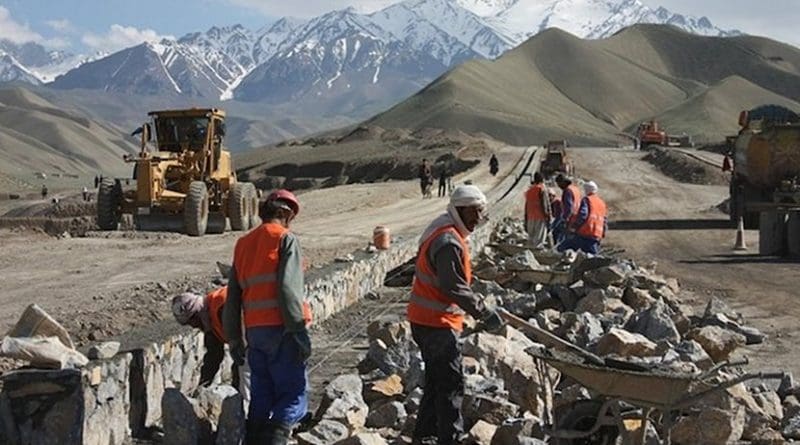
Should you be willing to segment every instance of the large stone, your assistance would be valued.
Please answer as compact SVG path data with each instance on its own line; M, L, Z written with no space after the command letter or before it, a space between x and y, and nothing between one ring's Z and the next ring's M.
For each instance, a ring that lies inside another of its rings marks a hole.
M478 445L490 445L493 437L495 434L498 428L497 426L479 419L469 431L468 436L467 443Z
M566 312L561 315L561 325L556 333L560 337L581 347L586 347L604 334L604 329L599 319L594 315L587 313L580 313Z
M725 301L716 296L709 299L704 311L703 316L704 319L711 319L717 314L721 314L725 316L730 320L739 321L741 320L741 315L734 311Z
M169 388L164 391L162 402L164 443L179 445L192 445L211 442L211 425L204 419L205 414L197 401L187 397L177 389Z
M347 438L350 434L349 428L340 422L323 419L308 431L300 433L296 436L299 445L330 445Z
M745 412L744 408L738 407L728 411L717 408L705 408L696 415L681 418L672 429L672 439L673 443L685 445L695 444L714 445L725 445L734 443L740 439L744 431Z
M543 440L545 437L540 420L536 418L523 418L511 420L499 426L491 441L491 445L524 445L538 442L531 442L527 439L539 439Z
M109 341L98 344L92 345L87 352L87 357L90 359L107 359L112 357L117 354L121 346L120 342L113 341Z
M687 334L687 338L697 341L715 362L720 362L728 359L732 352L738 348L745 345L746 340L743 335L715 326L705 326L705 327L694 329Z
M503 397L494 396L486 394L466 395L462 404L462 412L467 424L470 424L482 420L495 425L501 424L507 420L520 416L520 407Z
M603 289L593 289L582 299L578 303L574 312L580 313L587 312L595 315L599 315L609 319L618 321L620 324L624 324L630 317L634 311L620 299L616 298L610 297L608 291Z
M764 342L767 336L756 328L744 326L732 320L722 313L717 313L703 319L703 325L709 325L718 326L724 329L743 335L747 345L760 344Z
M641 357L652 356L656 354L657 345L642 335L633 333L617 328L611 328L608 333L599 339L596 348L596 352L601 355L610 355L612 354L624 357Z
M404 389L402 379L399 375L393 374L388 377L371 382L366 383L364 389L364 399L367 404L371 405L376 402L397 398L403 394Z
M381 405L374 409L370 410L369 414L365 425L371 428L386 428L399 429L405 422L407 417L407 413L403 404L396 401L392 401Z
M216 440L215 445L242 445L246 428L246 421L242 398L240 394L236 393L235 395L230 395L223 400L220 414L218 418Z
M647 310L656 303L656 301L647 290L638 288L631 286L627 286L624 291L622 299L624 303L633 308L634 310L639 311Z
M626 267L620 264L612 264L612 265L591 270L583 274L583 280L587 283L598 287L603 288L613 285L619 285L623 283L627 275L628 271Z
M218 385L220 386L202 387L198 390L196 397L200 407L211 424L212 428L216 429L218 421L222 414L224 404L227 399L232 398L236 398L241 402L241 397L236 389L228 385Z
M699 343L693 340L684 340L674 347L674 351L678 354L681 361L693 363L701 369L708 369L712 367L714 363L711 358Z
M625 330L640 334L655 342L662 340L668 340L676 343L680 341L680 335L671 317L670 309L664 303L657 303L648 309L633 316L625 325Z
M352 430L356 430L365 426L369 409L362 396L362 382L358 375L352 374L337 376L326 388L318 413L320 418L339 422L346 425Z
M374 433L359 433L355 435L335 443L335 445L387 445L387 441L378 434Z
M531 251L525 250L506 261L506 267L510 270L528 270L538 268L540 265Z
M464 355L471 356L480 361L482 369L490 370L503 381L505 388L515 388L509 395L511 402L519 405L523 410L527 410L535 415L542 416L548 415L547 409L552 406L552 387L559 377L558 373L548 367L541 366L527 353L526 349L537 345L516 329L506 326L502 336L489 334L484 332L471 335L464 341Z

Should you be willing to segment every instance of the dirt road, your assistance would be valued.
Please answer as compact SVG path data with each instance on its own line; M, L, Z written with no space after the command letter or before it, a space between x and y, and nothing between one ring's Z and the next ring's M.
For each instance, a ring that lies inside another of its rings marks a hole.
M0 297L0 329L9 329L27 305L35 302L74 330L97 331L93 337L103 337L168 315L166 301L155 300L150 290L159 286L162 291L179 292L190 286L206 281L215 274L214 261L230 261L235 240L242 234L236 232L198 238L173 233L95 232L84 238L57 239L41 234L2 230L0 234L0 272L5 286ZM367 246L376 225L387 225L395 235L402 237L417 236L424 226L446 206L446 199L421 199L417 181L358 184L308 192L300 196L303 208L293 228L300 238L306 256L313 266L328 263L337 257ZM455 185L469 179L485 190L490 191L503 180L524 153L523 148L495 147L503 169L496 178L489 174L486 161L452 180Z
M696 295L696 303L701 306L713 295L722 297L751 324L771 336L765 344L750 349L747 354L755 368L778 368L791 370L796 375L800 375L800 334L797 330L800 308L797 299L800 286L800 264L779 259L758 257L758 235L756 231L748 231L745 236L749 250L744 253L734 253L735 232L727 221L728 216L715 207L728 197L727 187L684 184L669 178L641 159L643 153L622 149L577 149L573 151L580 176L598 182L601 196L609 202L612 225L607 243L627 249L627 254L643 264L655 261L661 273L678 278L683 287Z

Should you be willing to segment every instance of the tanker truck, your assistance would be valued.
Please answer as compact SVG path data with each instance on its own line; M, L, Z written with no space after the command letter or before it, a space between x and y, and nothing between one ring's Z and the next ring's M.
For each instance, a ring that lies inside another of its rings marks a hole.
M763 255L800 255L800 115L786 108L775 105L767 105L741 112L739 119L740 130L730 149L734 162L730 185L730 216L733 221L744 220L745 227L759 230L759 253Z

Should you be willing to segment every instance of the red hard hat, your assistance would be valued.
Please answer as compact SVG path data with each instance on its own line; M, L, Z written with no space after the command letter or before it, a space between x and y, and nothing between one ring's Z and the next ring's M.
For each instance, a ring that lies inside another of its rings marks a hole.
M296 197L291 191L284 189L280 189L272 193L267 197L267 201L281 200L287 203L291 208L295 215L295 216L299 214L300 208L299 202Z

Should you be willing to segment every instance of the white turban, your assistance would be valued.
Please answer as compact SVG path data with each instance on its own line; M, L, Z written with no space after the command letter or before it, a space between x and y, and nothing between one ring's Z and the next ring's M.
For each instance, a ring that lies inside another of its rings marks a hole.
M584 190L587 195L595 193L597 193L598 189L598 188L597 184L593 181L589 181L585 183L584 184Z
M481 191L479 188L473 185L462 185L457 187L456 187L451 196L450 203L453 207L485 207L487 204L487 198Z
M205 304L205 297L196 293L188 292L183 293L174 297L172 301L172 311L177 323L184 324L188 323L191 318L202 311L203 311Z

